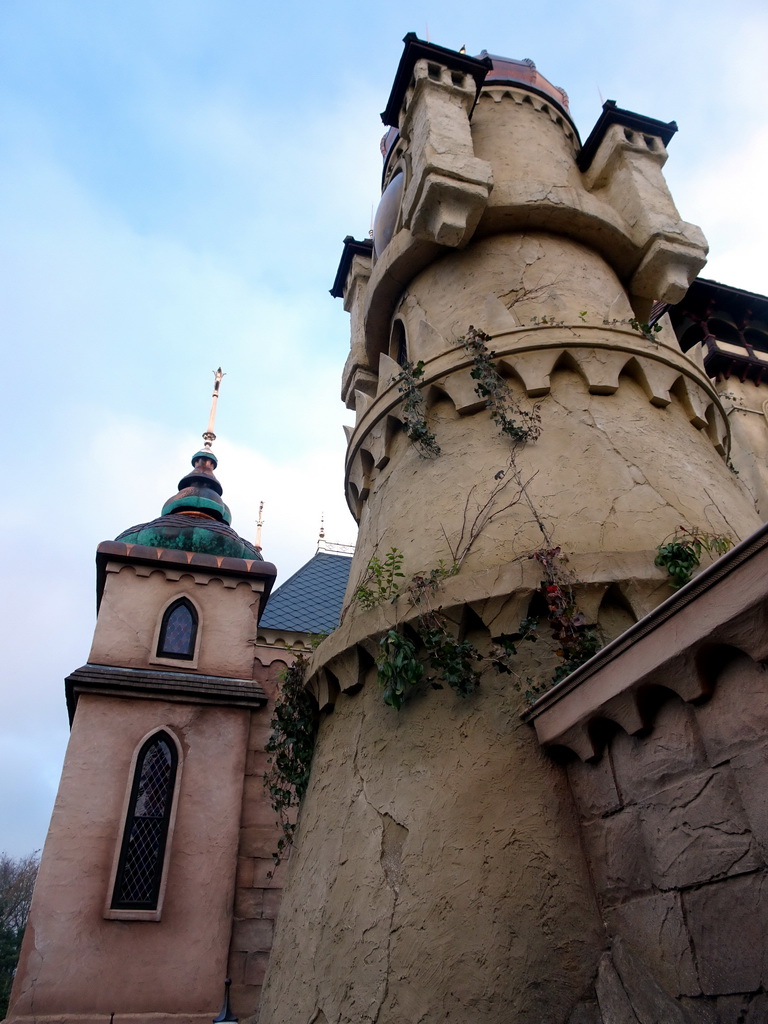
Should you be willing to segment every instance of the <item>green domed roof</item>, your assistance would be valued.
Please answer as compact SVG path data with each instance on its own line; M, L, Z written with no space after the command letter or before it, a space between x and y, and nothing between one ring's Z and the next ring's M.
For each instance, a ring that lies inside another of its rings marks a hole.
M198 514L165 514L147 523L137 525L123 532L115 540L152 547L263 561L263 556L255 546L241 537L228 525Z
M179 491L165 503L160 517L149 522L137 525L121 533L115 540L153 547L230 557L263 560L261 553L254 545L240 537L231 527L231 512L222 499L222 488L213 471L217 464L217 459L210 450L200 450L191 458L193 470L179 481Z
M179 491L163 505L162 515L186 511L201 512L227 524L231 523L231 512L222 499L222 488L213 471L218 461L211 451L203 450L197 452L191 459L193 470L179 481Z

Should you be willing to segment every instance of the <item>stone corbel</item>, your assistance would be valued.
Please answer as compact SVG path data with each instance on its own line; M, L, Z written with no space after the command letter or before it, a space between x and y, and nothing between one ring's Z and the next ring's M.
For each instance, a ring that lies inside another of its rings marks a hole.
M662 234L653 237L630 282L629 289L634 301L635 296L651 304L657 300L675 304L682 300L691 284L706 263L707 243L699 228L680 221L682 239L674 239Z
M420 59L414 66L414 83L406 102L400 125L400 133L408 143L411 165L410 179L403 198L402 209L403 224L415 237L452 247L461 247L469 241L487 204L492 185L492 173L490 163L475 157L469 119L476 95L475 81L468 75L460 75L427 59Z

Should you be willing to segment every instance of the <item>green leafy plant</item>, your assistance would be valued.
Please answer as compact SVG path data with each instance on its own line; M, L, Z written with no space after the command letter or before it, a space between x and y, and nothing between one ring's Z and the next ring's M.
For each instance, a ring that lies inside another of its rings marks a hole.
M403 399L402 405L403 429L422 457L433 458L441 455L441 449L433 432L429 430L426 419L425 402L420 383L424 373L424 363L420 360L416 364L406 360L400 373L394 380Z
M307 789L316 736L317 714L315 702L303 685L308 661L300 653L294 662L281 675L282 684L279 690L270 724L273 731L267 743L268 767L264 775L264 784L282 831L273 859L276 867L292 844L296 826L292 812L299 804Z
M484 399L492 419L502 434L517 442L537 440L541 430L541 419L537 406L530 411L525 410L520 406L511 390L499 373L495 363L495 354L487 347L492 337L470 325L466 335L459 340L472 359L473 365L469 375L476 381L475 391L479 397Z
M409 694L422 679L424 674L423 667L417 656L413 642L392 628L380 640L381 654L377 662L378 680L383 689L384 703L399 710Z
M418 627L419 637L426 651L430 666L438 675L440 679L465 698L476 690L480 680L480 673L474 666L484 659L476 647L466 640L460 641L448 630L444 617L439 613L432 613L427 617L421 617ZM441 688L441 683L432 681L435 688Z
M644 322L634 317L621 319L614 318L612 319L603 318L603 324L607 326L628 326L633 330L642 335L647 339L657 344L655 335L662 331L663 325L658 321L652 324L648 322Z
M322 631L315 633L310 633L308 639L309 645L311 650L316 650L325 639L330 635L330 631Z
M353 595L353 600L357 601L365 610L371 609L386 600L393 601L398 597L400 588L399 580L404 578L404 574L401 570L404 554L394 547L387 554L383 561L374 553L368 564L362 578Z
M492 667L503 673L514 674L513 664L518 652L519 644L525 641L536 642L538 638L537 632L539 623L537 619L532 617L521 620L518 631L510 634L501 634L493 638L493 644L490 657Z
M678 589L690 581L695 570L700 566L702 553L705 552L714 557L718 557L728 551L734 545L730 535L711 533L680 525L676 528L672 535L658 546L655 564L666 569L670 579L670 586L674 589Z

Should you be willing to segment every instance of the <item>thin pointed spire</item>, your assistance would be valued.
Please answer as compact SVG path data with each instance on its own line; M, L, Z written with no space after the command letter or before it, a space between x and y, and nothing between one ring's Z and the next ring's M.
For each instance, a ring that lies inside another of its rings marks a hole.
M217 370L212 371L214 376L214 386L208 423L206 430L203 434L204 446L205 450L211 450L213 442L217 439L214 428L220 385L225 374L220 366Z
M321 513L321 520L318 541L320 543L325 540L324 517L324 513Z
M264 500L261 500L259 506L255 543L255 547L260 551L262 550L262 536Z

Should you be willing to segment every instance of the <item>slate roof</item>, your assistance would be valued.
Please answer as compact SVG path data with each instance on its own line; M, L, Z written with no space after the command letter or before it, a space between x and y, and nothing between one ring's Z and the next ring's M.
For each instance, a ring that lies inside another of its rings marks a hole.
M272 594L260 621L260 627L311 633L331 632L338 625L351 565L351 556L319 552Z

